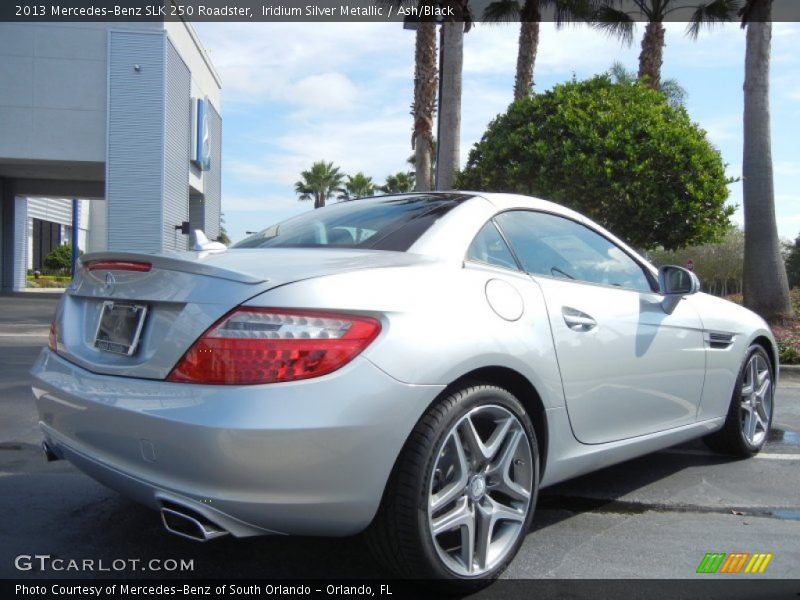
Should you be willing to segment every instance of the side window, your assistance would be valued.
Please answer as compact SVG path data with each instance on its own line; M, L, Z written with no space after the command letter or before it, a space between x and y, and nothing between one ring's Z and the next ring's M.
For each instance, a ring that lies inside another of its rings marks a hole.
M527 211L510 211L497 216L496 220L522 263L525 270L529 273L650 292L651 285L641 266L621 249L601 235L582 225L566 218L546 213Z
M486 223L476 236L470 246L467 253L467 259L492 265L518 270L516 262L510 250L494 224L491 221Z

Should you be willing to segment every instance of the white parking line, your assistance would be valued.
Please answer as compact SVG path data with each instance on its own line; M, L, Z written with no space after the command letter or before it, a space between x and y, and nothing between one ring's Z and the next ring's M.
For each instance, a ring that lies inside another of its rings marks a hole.
M787 454L765 453L761 452L751 458L773 460L800 461L800 454ZM684 455L707 456L720 457L721 455L714 453L700 450L684 449L666 449L659 453Z
M49 337L49 332L44 333L0 333L0 338L18 338L22 337L39 338L45 338Z

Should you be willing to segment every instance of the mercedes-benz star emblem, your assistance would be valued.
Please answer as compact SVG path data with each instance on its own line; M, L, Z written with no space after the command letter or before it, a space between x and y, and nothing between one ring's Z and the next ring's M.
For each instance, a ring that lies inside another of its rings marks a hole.
M104 292L108 294L112 293L114 289L116 281L112 272L108 272L105 277Z

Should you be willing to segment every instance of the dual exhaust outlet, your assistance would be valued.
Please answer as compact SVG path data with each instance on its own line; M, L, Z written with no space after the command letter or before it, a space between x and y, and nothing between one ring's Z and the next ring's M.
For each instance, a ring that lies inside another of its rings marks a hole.
M162 523L167 531L176 535L196 541L204 542L227 535L229 532L212 522L201 514L173 503L162 506L161 513Z
M47 462L52 462L57 461L62 459L45 440L41 445L45 458Z
M229 532L214 523L202 515L192 510L171 502L162 502L161 519L164 526L167 531L176 535L196 541L204 542L230 534ZM61 456L56 453L51 445L46 441L41 444L45 459L49 462L61 460Z

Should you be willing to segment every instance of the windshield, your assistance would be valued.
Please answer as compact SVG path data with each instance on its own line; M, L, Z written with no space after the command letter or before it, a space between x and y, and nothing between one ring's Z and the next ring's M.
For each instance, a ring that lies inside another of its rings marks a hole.
M265 229L233 245L232 248L293 248L338 247L405 251L438 219L469 196L453 194L421 194L368 198L343 202L307 212Z

